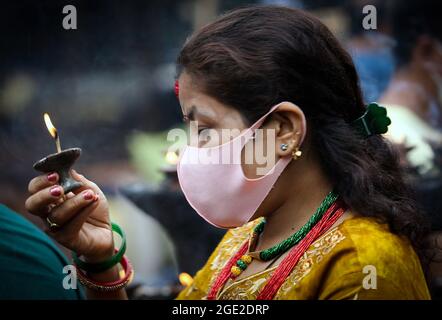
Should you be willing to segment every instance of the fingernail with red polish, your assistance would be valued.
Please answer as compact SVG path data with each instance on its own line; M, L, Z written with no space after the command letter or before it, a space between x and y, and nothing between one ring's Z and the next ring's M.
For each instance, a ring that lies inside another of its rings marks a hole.
M51 173L47 175L47 177L48 181L52 182L56 182L57 180L57 173Z
M90 200L94 199L94 193L93 195L92 191L86 191L83 196L85 200Z
M50 189L50 194L55 197L59 197L61 195L62 191L61 192L61 187L57 186L55 186Z

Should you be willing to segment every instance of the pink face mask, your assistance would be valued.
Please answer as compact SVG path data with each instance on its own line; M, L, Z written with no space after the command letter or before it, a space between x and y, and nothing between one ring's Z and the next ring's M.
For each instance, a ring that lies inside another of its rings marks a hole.
M243 133L226 143L214 147L202 148L187 146L181 156L177 167L179 182L186 199L199 215L212 225L221 228L232 228L241 226L249 221L266 197L281 174L293 157L288 156L279 159L273 168L266 174L255 179L249 179L244 175L241 164L241 151L247 142L253 138L256 129L260 127L267 116L280 105L276 105L265 115ZM213 159L214 155L221 155L228 154L230 159L235 160L228 163L219 162L215 163L206 160Z

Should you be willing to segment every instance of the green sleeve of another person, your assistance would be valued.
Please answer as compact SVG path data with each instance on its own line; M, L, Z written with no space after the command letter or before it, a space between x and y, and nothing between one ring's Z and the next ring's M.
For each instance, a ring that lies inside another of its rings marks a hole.
M71 264L47 235L23 217L0 203L0 299L65 299L74 300L83 299L84 295L80 286L75 283L77 289L72 289L71 278L66 278L64 287L63 280L71 274L71 270L63 270L65 266Z

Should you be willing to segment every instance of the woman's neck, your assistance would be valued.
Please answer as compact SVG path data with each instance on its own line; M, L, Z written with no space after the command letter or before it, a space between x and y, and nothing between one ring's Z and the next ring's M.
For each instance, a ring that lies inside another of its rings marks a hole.
M267 223L255 250L261 250L272 246L287 238L295 232L306 223L316 210L329 192L332 190L332 186L318 165L313 164L309 159L297 160L296 164L289 165L287 174L277 187L276 192L282 192L283 201L281 205L269 215L266 216Z

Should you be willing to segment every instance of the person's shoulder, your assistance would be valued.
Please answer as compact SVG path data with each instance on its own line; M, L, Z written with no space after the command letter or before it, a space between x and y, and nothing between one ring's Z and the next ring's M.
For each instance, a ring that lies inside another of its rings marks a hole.
M69 263L66 257L46 234L25 218L19 214L0 203L0 273L1 283L0 298L9 299L77 299L83 296L79 290L66 290L63 286L63 280L65 277L64 269Z
M18 213L3 204L0 204L0 239L12 244L12 239L17 239L21 241L13 244L19 245L23 243L31 243L29 242L40 244L58 252L58 249L51 239L35 225Z
M391 232L387 224L381 222L373 217L364 217L358 216L343 221L339 228L342 232L351 242L352 248L356 251L359 260L361 264L368 264L374 261L389 265L392 262L403 262L418 261L417 255L409 241L404 237Z
M354 268L349 268L349 264L344 260L341 278L352 278L354 287L360 281L358 293L360 299L429 299L430 297L420 260L409 240L404 237L391 232L387 224L383 223L372 217L354 217L344 221L338 228L346 238L346 249L350 252L348 261L353 263ZM351 269L351 274L345 273L347 268Z
M300 273L306 276L303 282L307 296L320 299L426 299L430 297L420 262L412 246L408 240L391 232L386 224L382 223L374 218L368 217L353 216L327 232L313 243L300 262L310 267ZM317 279L323 279L319 288Z
M27 227L29 223L28 222L25 218L20 215L5 205L0 203L0 220L2 223L0 224L0 228L4 228L6 226L12 224L10 223L15 224L22 225Z

